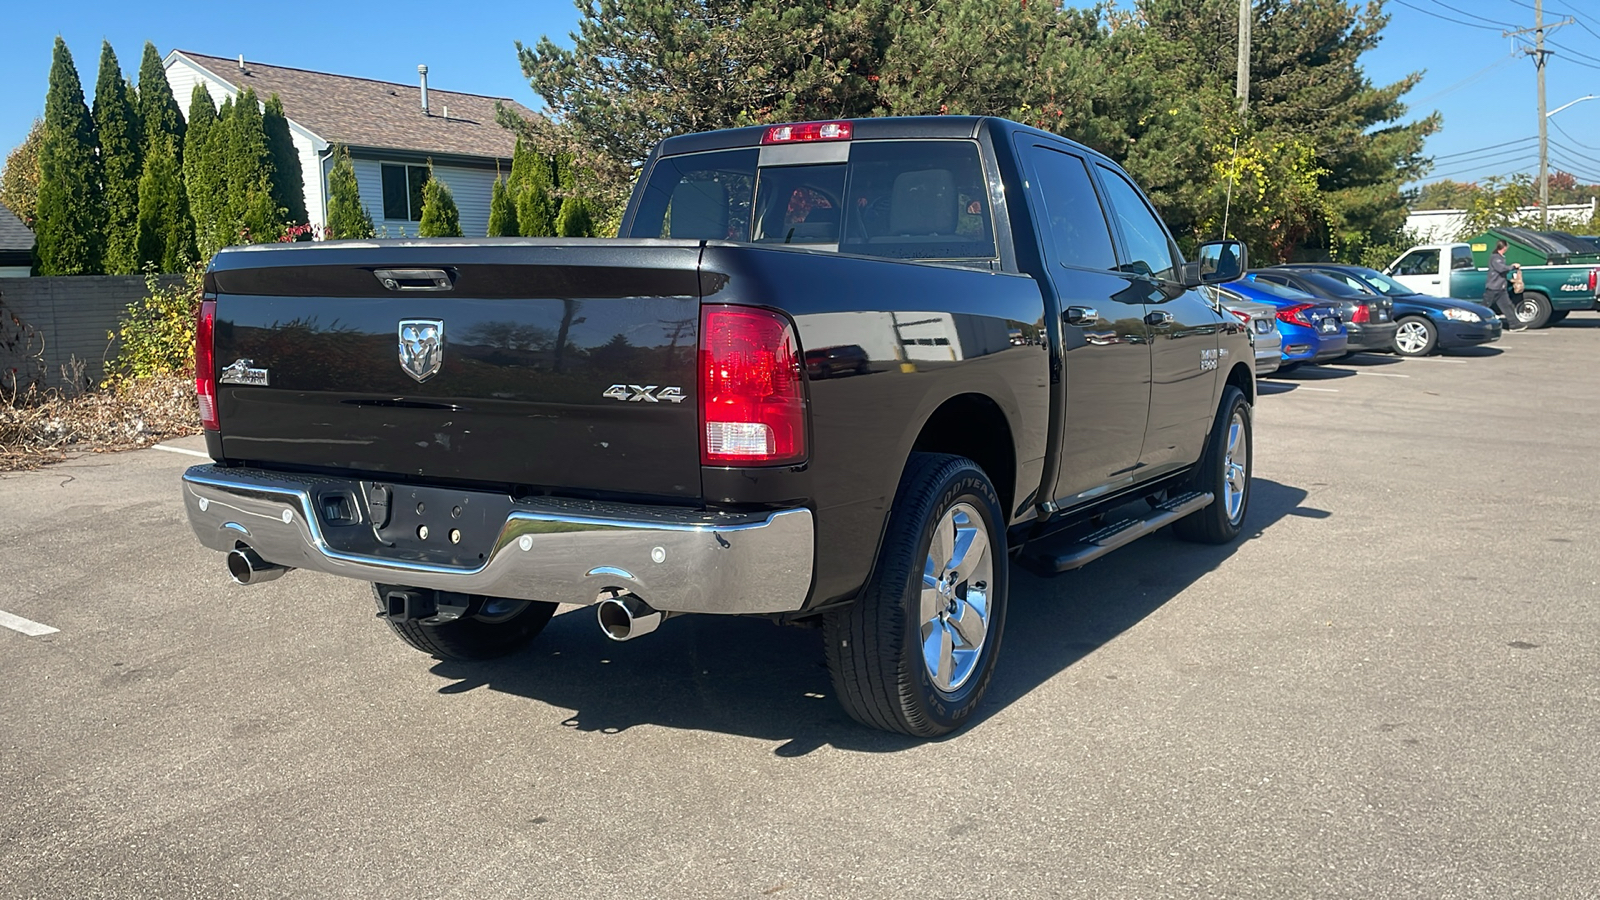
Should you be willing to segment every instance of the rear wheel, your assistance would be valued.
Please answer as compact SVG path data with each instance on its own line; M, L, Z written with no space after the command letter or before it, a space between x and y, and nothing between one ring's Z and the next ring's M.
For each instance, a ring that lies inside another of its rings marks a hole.
M952 732L965 723L977 707L992 677L1005 619L1009 578L1006 536L999 497L983 470L968 458L918 452L910 457L897 491L889 524L872 579L855 602L824 615L824 644L835 691L848 714L865 725L920 737L935 737Z
M465 595L468 603L467 611L455 620L430 622L426 619L386 620L400 640L416 649L441 659L480 660L506 655L520 648L542 631L558 607L556 603L491 597L479 595ZM374 583L373 590L380 612L390 609L389 595L397 591L408 592L413 591L437 597L440 592Z
M1408 316L1399 320L1395 341L1396 353L1403 357L1418 357L1425 356L1433 352L1437 345L1437 329L1423 316Z
M1543 294L1535 292L1526 292L1516 301L1514 310L1516 327L1535 329L1546 327L1549 323L1552 309L1549 299Z
M1211 504L1173 524L1174 533L1183 540L1216 544L1226 543L1237 537L1248 509L1252 472L1253 418L1251 406L1239 388L1229 385L1226 390L1204 452L1189 486L1190 490L1210 493L1215 497Z

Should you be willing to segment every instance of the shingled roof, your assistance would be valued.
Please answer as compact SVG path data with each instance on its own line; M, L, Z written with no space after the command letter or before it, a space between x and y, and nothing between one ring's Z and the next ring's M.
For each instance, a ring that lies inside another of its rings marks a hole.
M35 241L34 233L7 207L0 203L0 265L10 266L29 265Z
M174 51L240 91L250 86L263 101L274 92L282 99L286 116L327 141L352 146L391 149L421 153L510 158L516 137L495 122L495 104L500 103L524 116L533 116L532 111L510 99L429 89L429 113L422 112L418 84L403 84L247 62L242 73L238 61L180 50Z

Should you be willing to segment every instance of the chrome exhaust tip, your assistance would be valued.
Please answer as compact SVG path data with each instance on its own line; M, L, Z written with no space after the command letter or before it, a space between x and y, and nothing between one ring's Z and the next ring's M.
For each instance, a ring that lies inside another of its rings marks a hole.
M667 615L652 608L634 594L623 594L602 599L597 605L597 621L603 633L610 639L616 641L626 641L654 632Z
M252 585L274 580L292 569L268 562L261 558L257 552L248 547L240 547L227 554L226 563L230 576L235 583L242 585Z

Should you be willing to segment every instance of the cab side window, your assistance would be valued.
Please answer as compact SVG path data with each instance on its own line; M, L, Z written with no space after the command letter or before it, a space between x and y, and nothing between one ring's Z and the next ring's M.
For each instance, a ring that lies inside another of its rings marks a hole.
M1041 223L1047 231L1045 242L1054 249L1055 261L1060 265L1110 271L1118 267L1108 224L1083 159L1037 144L1028 149L1034 177L1032 187L1043 204L1046 222Z
M1161 280L1176 281L1179 261L1176 249L1156 217L1133 186L1117 172L1104 166L1099 166L1102 181L1108 195L1109 207L1119 226L1126 246L1126 258L1120 268L1128 273L1150 275Z
M1451 270L1471 270L1476 268L1471 249L1465 246L1452 247Z
M1430 275L1439 274L1439 259L1440 255L1437 249L1416 250L1403 257L1396 267L1395 274L1408 276L1415 275Z

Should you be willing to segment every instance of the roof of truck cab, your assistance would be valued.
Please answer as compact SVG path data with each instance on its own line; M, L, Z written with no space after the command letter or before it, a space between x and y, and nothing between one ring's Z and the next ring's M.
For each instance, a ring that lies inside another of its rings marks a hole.
M1071 144L1089 154L1098 157L1103 155L1069 139L1002 118L973 116L907 116L828 120L851 123L853 141L924 139L973 139L986 127L1009 133L1024 132ZM774 123L763 125L679 135L662 140L654 155L663 156L761 146L763 137L768 129L780 124L802 124L798 123Z

